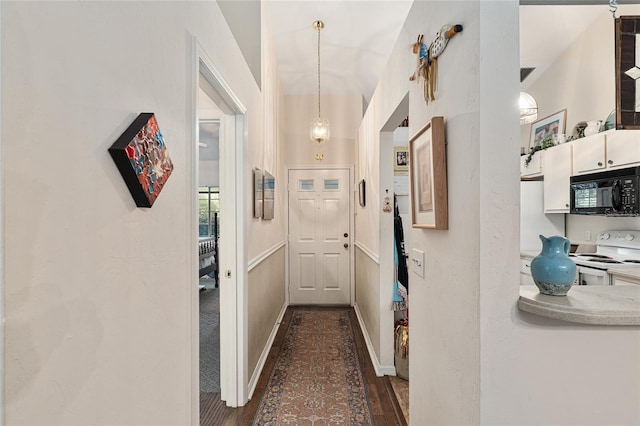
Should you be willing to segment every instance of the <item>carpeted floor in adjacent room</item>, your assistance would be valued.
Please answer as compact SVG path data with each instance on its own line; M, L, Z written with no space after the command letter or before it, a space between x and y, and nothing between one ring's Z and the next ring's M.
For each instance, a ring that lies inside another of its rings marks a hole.
M215 287L215 279L201 278L199 284L204 286L205 290L199 292L200 302L200 392L211 393L220 393L220 323L219 300L219 289Z

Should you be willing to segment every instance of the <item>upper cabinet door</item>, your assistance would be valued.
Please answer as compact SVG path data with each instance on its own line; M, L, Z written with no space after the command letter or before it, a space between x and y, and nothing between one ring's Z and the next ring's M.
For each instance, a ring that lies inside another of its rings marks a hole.
M544 160L544 209L545 213L568 213L570 205L570 177L572 173L572 143L567 143L555 146L546 150Z
M573 174L576 175L594 172L606 168L605 147L605 133L599 133L573 141Z
M640 163L640 130L620 130L606 135L606 144L607 166L609 168L629 167Z
M538 151L532 156L531 160L528 165L525 163L527 156L520 156L520 171L521 177L533 178L534 177L539 177L543 175L543 169L542 165L544 152L542 151Z

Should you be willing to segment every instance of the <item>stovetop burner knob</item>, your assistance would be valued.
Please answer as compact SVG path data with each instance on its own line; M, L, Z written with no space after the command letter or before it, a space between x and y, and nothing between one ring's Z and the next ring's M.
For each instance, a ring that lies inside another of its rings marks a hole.
M610 238L610 234L606 233L603 233L602 235L602 239L604 240L608 240Z
M634 239L634 235L630 234L627 234L625 237L626 240L628 241L632 241Z

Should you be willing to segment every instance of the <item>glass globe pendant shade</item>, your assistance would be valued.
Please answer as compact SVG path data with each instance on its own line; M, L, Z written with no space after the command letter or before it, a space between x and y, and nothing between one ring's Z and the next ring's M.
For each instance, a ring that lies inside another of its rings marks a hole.
M520 116L520 125L531 123L537 119L538 113L538 109L537 104L535 100L531 95L526 92L520 92L519 102Z
M329 120L318 117L312 121L311 125L310 138L315 141L319 143L329 140L330 136L330 129Z

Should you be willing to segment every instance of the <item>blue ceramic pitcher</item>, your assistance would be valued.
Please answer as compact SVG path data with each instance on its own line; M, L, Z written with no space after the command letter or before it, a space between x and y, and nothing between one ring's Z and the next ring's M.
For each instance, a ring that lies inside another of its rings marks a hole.
M543 245L541 253L532 260L531 265L531 270L532 278L542 294L553 295L566 295L573 283L576 275L576 266L573 260L569 258L570 245L570 241L562 236L557 236L546 237L539 235Z

